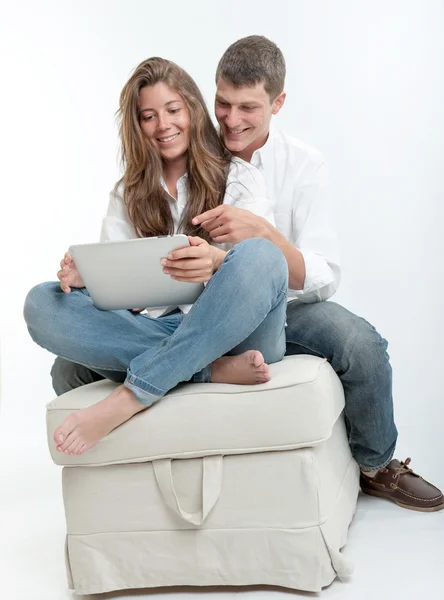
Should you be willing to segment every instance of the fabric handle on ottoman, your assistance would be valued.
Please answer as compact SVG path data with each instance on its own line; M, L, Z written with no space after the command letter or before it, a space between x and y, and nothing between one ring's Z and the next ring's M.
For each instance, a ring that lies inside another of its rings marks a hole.
M202 497L202 509L194 513L189 513L182 508L174 486L171 464L172 459L164 459L156 460L152 462L156 479L165 503L182 519L194 525L202 525L208 515L215 505L219 498L221 492L223 468L223 458L220 454L216 456L208 456L203 458Z

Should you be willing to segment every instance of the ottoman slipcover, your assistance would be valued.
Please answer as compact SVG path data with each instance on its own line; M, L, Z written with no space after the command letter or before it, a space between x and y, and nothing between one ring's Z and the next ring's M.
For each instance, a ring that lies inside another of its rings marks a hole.
M340 381L327 361L311 356L293 356L271 366L271 382L255 386L216 384L181 384L158 403L129 420L81 456L68 456L56 451L52 434L68 413L102 400L117 385L108 381L97 382L66 393L47 405L48 441L53 460L64 467L62 474L67 531L65 552L69 586L79 594L102 593L121 589L181 585L207 586L267 584L317 592L336 577L349 575L351 568L339 551L346 541L348 528L354 513L359 486L359 470L350 453L343 417L344 397Z

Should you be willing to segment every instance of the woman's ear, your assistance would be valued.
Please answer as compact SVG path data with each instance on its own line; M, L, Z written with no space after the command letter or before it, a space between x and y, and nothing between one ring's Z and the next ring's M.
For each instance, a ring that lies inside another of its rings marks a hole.
M274 101L272 107L272 114L276 115L280 110L284 104L286 98L286 94L284 90Z

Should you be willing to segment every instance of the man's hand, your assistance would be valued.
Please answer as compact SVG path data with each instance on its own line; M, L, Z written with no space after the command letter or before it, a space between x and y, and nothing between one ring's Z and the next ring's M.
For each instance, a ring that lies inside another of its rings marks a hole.
M194 225L200 224L204 229L208 231L216 243L231 243L235 244L250 238L267 237L271 226L265 219L254 214L248 210L235 207L230 205L223 204L213 209L205 212L192 219Z
M60 264L61 269L58 271L57 276L61 283L60 284L62 290L66 293L70 293L72 287L76 288L80 288L85 287L83 280L75 265L75 263L68 251L64 256Z
M214 272L218 269L224 258L226 253L219 249L212 246L200 237L188 236L190 246L176 250L170 253L166 259L162 259L163 272L169 274L173 279L188 282L206 282L210 280Z

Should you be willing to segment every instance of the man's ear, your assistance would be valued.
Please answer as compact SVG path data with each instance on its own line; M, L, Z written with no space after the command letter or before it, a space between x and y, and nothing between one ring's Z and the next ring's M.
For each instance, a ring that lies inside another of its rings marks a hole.
M272 114L274 115L278 114L278 113L283 106L286 98L286 94L284 90L274 101L272 107Z

